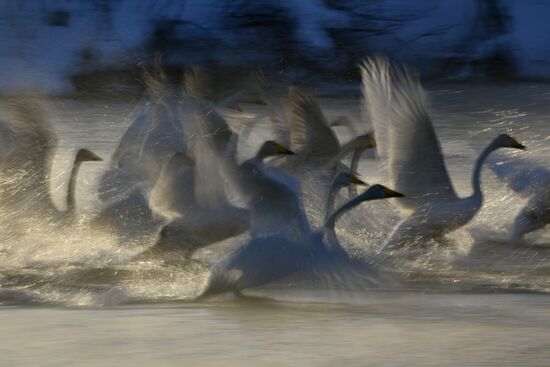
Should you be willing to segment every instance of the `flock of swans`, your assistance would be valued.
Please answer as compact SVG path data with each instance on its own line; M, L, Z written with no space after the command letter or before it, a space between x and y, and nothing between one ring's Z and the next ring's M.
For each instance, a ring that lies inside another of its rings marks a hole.
M169 87L161 68L146 72L144 78L150 100L137 115L120 140L107 169L99 180L98 195L103 210L86 224L93 228L114 233L128 241L150 236L155 240L139 257L178 254L183 261L191 261L196 250L245 233L248 240L210 265L208 280L201 297L242 290L279 280L300 273L369 285L377 281L377 269L372 263L348 253L337 237L336 227L343 214L368 201L387 199L401 212L401 220L389 234L379 252L390 256L413 246L425 246L431 241L452 244L446 235L468 223L483 206L483 192L480 177L484 162L516 192L529 197L527 204L515 220L509 239L517 242L527 233L541 228L550 222L550 171L521 158L488 157L499 148L526 149L518 141L506 134L499 135L480 153L472 172L472 195L461 198L456 194L445 165L441 147L429 115L427 96L416 75L406 68L379 57L367 59L361 66L363 99L362 133L358 133L347 118L329 122L315 100L301 88L290 87L284 99L278 99L260 89L259 94L269 113L248 118L248 123L235 128L227 123L226 114L244 115L237 104L244 93L238 93L216 103L208 100L202 86L201 74L196 71L186 72L184 89L176 91ZM89 149L77 151L69 180L65 211L61 211L53 204L49 191L51 161L55 151L56 139L36 100L27 97L10 99L6 104L11 116L0 124L1 201L5 211L44 218L64 226L76 224L75 187L79 166L86 161L101 161L100 157ZM250 159L239 159L239 149L247 130L261 119L267 120L272 128L272 140L265 140ZM367 184L357 176L357 168L362 152L373 148L385 174L384 184ZM350 128L352 140L342 145L332 127L342 124ZM367 187L360 195L356 191L356 186ZM342 163L350 155L351 166Z

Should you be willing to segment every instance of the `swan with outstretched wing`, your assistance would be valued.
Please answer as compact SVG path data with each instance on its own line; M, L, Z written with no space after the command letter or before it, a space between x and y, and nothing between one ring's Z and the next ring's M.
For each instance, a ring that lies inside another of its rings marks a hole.
M483 200L480 179L482 165L491 152L500 148L526 149L525 147L506 134L499 135L482 151L477 160L473 171L472 180L473 192L470 196L462 198L458 197L452 185L444 161L442 150L429 115L427 97L417 77L404 67L390 63L382 57L367 59L361 67L365 108L373 125L379 154L385 164L388 183L406 196L395 201L405 216L390 236L386 244L388 250L407 244L420 243L430 239L441 239L444 235L465 225L471 220L480 208Z
M69 223L75 219L76 213L76 182L79 169L82 163L88 161L101 161L102 159L93 152L87 149L79 149L72 163L67 188L65 202L66 206L65 210L58 209L52 200L50 188L50 183L52 164L57 146L57 138L52 127L49 123L39 101L31 96L22 96L8 100L10 119L2 124L3 138L9 143L9 149L5 151L0 164L1 169L0 186L1 204L10 210L13 218L17 212L24 218L37 216L41 219L47 219L60 220L64 223Z
M338 209L335 215L328 217L325 227L319 231L312 231L307 224L300 202L300 192L290 187L283 191L282 182L278 196L266 196L274 190L256 192L251 200L273 202L280 218L286 217L287 225L269 229L269 233L263 233L264 226L255 229L256 223L271 222L270 212L254 206L250 206L251 218L258 217L256 222L251 221L251 240L215 264L211 271L207 286L200 298L208 297L225 292L234 292L238 294L241 290L266 284L298 273L302 276L313 277L331 286L346 287L353 283L367 288L376 277L376 272L370 265L359 259L352 258L338 242L334 233L334 224L341 214L359 204L350 205ZM359 197L360 202L395 196L399 195L376 184ZM329 200L345 185L364 183L348 173L341 173L334 180L330 191ZM332 207L330 202L326 207ZM266 208L273 206L268 204Z

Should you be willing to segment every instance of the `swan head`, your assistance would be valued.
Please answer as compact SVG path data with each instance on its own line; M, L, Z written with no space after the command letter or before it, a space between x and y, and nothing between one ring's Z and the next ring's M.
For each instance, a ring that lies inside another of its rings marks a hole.
M377 147L373 132L368 132L355 138L357 145L358 148L363 148L368 149Z
M341 172L336 175L332 182L332 186L334 187L338 187L339 188L349 186L353 184L358 185L367 186L367 183L366 183L360 179L354 174L347 172Z
M332 213L327 219L324 225L325 230L334 230L335 222L346 212L347 212L363 202L381 199L396 197L403 197L404 195L379 184L377 184L370 187L365 191L361 194L352 199Z
M498 148L511 148L523 150L526 150L526 148L523 144L519 143L516 139L507 134L499 134L501 135L497 136L493 142L495 149Z
M86 149L81 149L77 152L75 160L76 162L93 161L103 161L103 159L96 154L90 150Z
M277 142L271 140L267 140L269 141L264 142L257 154L256 157L262 159L273 156L284 155L291 155L295 153L290 150Z
M390 189L385 186L378 184L372 186L359 196L365 197L365 200L372 200L389 198L396 197L404 197L404 195L400 193Z

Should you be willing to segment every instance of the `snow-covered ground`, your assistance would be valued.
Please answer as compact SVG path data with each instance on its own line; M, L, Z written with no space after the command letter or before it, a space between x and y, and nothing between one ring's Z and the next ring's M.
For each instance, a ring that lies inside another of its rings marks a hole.
M80 0L66 1L47 0L35 1L3 0L0 6L0 90L35 88L56 93L66 93L72 91L71 76L95 70L127 68L149 58L157 51L163 52L166 62L179 65L202 63L232 66L248 66L263 65L277 70L290 62L300 62L305 66L334 71L352 68L364 56L378 52L415 66L427 77L459 78L494 76L525 78L550 78L550 45L547 41L548 19L550 15L550 2L543 0L376 0L367 2L359 0L239 0L130 0L100 1Z

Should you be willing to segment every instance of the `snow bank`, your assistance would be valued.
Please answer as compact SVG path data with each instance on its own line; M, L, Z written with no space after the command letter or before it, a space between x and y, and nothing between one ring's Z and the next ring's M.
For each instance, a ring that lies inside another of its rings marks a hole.
M126 68L150 57L157 50L162 52L169 63L180 64L192 63L237 66L267 65L276 68L288 61L301 60L308 68L342 70L354 67L360 58L375 52L387 54L398 60L415 66L426 76L468 76L487 73L497 58L513 64L514 68L504 70L520 77L537 78L550 78L550 43L546 42L547 19L550 15L550 3L543 0L375 0L371 1L351 0L185 0L142 0L92 1L86 0L27 2L16 0L0 1L0 83L0 91L35 88L55 93L71 92L70 76L94 70Z

